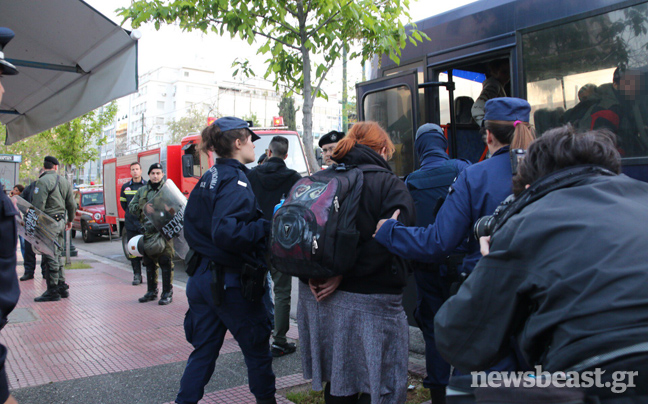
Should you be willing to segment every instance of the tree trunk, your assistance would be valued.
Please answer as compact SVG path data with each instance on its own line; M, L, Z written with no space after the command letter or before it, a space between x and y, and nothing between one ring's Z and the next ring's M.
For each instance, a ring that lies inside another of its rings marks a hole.
M303 58L303 73L304 81L303 96L304 100L303 105L303 141L307 158L312 172L316 172L320 168L315 157L312 133L312 113L313 103L312 90L311 73L310 56L309 51L305 44L307 40L306 31L306 16L303 9L303 3L298 0L298 12L299 26L301 38L301 51Z

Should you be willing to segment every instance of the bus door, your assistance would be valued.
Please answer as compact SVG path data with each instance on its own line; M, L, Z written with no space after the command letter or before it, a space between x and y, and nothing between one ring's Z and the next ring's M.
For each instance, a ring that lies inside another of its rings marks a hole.
M400 73L362 83L356 85L358 105L358 116L360 121L376 121L388 132L395 146L396 150L392 159L389 163L394 171L399 177L403 177L415 170L416 166L416 159L414 149L414 138L418 125L418 113L419 109L418 100L418 80L419 72L415 68Z

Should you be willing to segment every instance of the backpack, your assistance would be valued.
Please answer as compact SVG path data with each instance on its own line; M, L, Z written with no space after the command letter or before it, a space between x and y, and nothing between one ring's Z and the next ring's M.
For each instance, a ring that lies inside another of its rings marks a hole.
M332 166L300 180L292 187L284 203L274 214L270 241L271 263L274 268L288 275L306 278L328 278L348 273L355 262L355 256L360 234L356 227L356 219L364 178L363 172L386 172L392 174L388 169L373 165L349 166L341 164Z

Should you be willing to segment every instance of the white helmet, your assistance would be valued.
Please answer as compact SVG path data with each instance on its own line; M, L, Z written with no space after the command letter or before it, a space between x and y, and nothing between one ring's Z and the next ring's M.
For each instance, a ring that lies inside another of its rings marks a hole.
M143 249L138 245L143 238L145 236L141 235L137 235L129 240L127 247L128 251L132 256L137 257L143 257Z

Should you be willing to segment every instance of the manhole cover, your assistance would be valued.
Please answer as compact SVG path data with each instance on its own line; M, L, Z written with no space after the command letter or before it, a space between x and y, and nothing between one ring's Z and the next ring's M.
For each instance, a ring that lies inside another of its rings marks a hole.
M32 309L28 308L18 308L13 310L10 314L8 318L9 323L11 324L32 322L40 320L38 316Z

